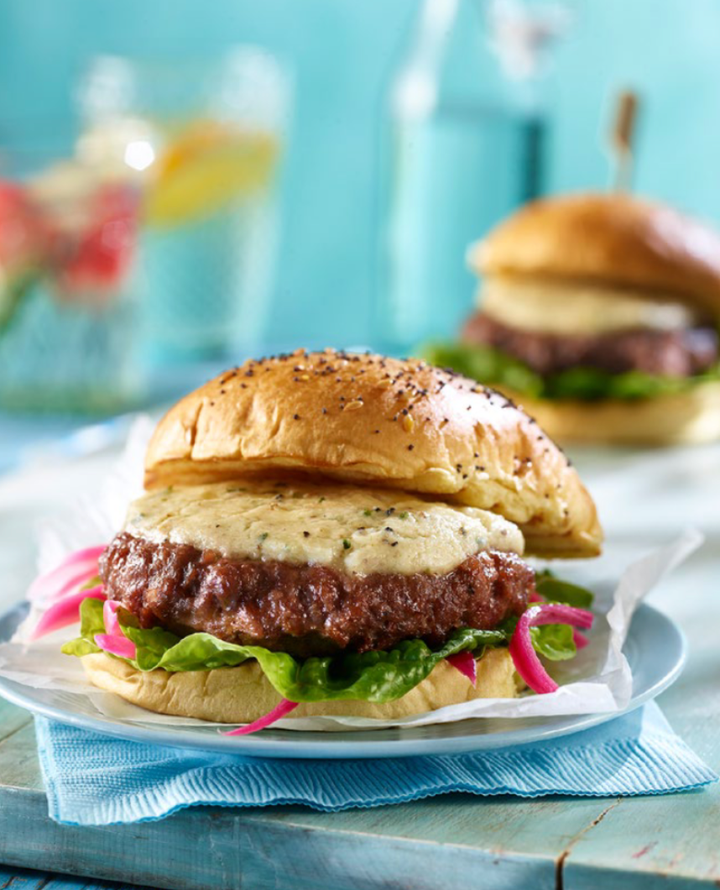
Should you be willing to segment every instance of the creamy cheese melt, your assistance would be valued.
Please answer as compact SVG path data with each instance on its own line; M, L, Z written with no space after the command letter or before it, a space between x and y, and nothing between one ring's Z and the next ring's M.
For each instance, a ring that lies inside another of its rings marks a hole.
M236 482L178 487L148 493L131 504L125 528L129 533L159 542L164 540L222 552L225 556L244 559L275 560L296 564L320 564L353 574L388 573L410 574L417 572L443 574L453 570L469 556L485 549L523 553L523 535L515 525L489 511L422 500L404 492L351 486L243 480Z
M517 280L501 277L488 278L478 293L478 303L486 314L508 326L537 333L565 335L597 335L636 328L660 330L677 330L694 326L699 320L698 314L690 307L667 295L607 287L585 283L566 283L537 280Z

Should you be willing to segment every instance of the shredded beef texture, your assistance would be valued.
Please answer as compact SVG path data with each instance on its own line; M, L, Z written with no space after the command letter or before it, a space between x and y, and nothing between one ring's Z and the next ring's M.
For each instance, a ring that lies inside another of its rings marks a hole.
M507 326L482 313L477 313L467 321L460 337L466 343L492 346L517 358L539 373L544 375L580 366L597 368L615 373L637 370L653 374L680 377L688 377L705 371L718 361L718 332L711 327L699 327L671 331L636 329L595 336L587 335L558 335L525 331Z
M493 629L510 616L521 614L534 587L534 572L518 555L496 551L483 552L468 558L454 570L444 575L414 574L349 575L328 567L235 559L187 545L167 542L158 543L123 532L116 536L100 559L100 571L108 596L136 616L143 628L160 625L181 635L202 631L237 644L253 644L303 657L331 654L344 650L361 652L389 648L405 639L422 638L432 645L441 644L452 631L461 627Z

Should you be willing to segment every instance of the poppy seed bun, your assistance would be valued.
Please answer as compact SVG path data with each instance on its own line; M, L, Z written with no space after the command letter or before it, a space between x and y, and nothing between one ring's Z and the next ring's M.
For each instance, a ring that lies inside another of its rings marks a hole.
M160 669L144 673L121 660L100 653L83 656L82 661L87 677L94 686L119 695L126 700L153 712L231 724L252 722L270 712L280 701L280 696L267 679L256 661L249 661L237 667L172 673ZM513 698L522 688L507 648L489 649L477 662L477 681L475 686L460 672L445 661L440 662L426 679L400 699L382 704L363 701L331 701L301 704L289 714L289 718L335 715L393 720L480 698Z
M528 552L548 556L581 557L597 555L603 538L594 503L562 452L523 411L495 391L417 360L400 361L375 355L346 354L328 350L320 353L298 353L251 362L219 376L180 401L160 421L147 451L145 483L147 489L219 481L255 474L285 473L400 489L494 512L521 527Z
M611 399L589 402L570 400L533 399L508 392L510 396L521 400L524 408L554 437L563 442L624 445L644 445L699 444L720 439L720 381L707 381L679 393L661 395L641 400L625 400Z
M673 295L715 317L720 317L720 234L708 226L667 206L620 194L578 194L535 201L526 205L494 229L487 237L470 248L467 259L471 268L484 276L506 276L595 283Z

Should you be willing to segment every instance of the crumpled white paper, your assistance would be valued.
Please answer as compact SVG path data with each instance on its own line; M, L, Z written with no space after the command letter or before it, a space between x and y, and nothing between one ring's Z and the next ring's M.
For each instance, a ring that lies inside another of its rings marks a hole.
M592 581L598 577L598 561L571 563L561 570L561 576L595 591L595 623L589 634L590 644L571 661L552 665L551 670L560 687L556 692L543 695L526 694L516 699L485 699L449 706L425 714L388 721L354 717L322 717L279 720L276 727L300 730L374 729L395 726L416 726L481 717L521 718L589 714L620 711L629 705L632 693L632 673L622 649L634 610L654 586L702 543L702 534L689 529L671 544L649 553L623 569L600 560L605 576L620 578L616 585ZM72 626L28 645L25 632L37 619L40 611L34 606L31 615L10 642L0 645L0 676L43 692L56 692L65 707L136 725L210 725L202 721L154 714L92 686L86 679L79 659L62 655L60 645L76 633ZM49 521L40 531L39 572L48 571L72 550L108 541L122 525L128 503L142 491L142 468L145 449L153 426L149 418L139 418L131 431L125 452L101 491L81 499L73 516L61 525Z

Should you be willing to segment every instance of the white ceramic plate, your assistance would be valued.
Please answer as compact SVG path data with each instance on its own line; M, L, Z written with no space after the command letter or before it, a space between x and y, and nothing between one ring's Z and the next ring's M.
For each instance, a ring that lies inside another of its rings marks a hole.
M219 734L215 726L195 726L175 727L141 725L99 714L85 696L52 690L33 689L0 677L0 695L34 713L81 728L139 742L248 756L291 758L371 758L451 754L505 747L544 740L573 733L618 717L618 713L573 716L502 719L494 718L474 719L419 727L325 733L266 729L254 735L228 738ZM633 697L625 713L652 699L678 678L685 660L686 646L682 632L668 617L644 603L636 610L624 650L633 671ZM0 642L9 639L26 611L20 605L0 619Z

